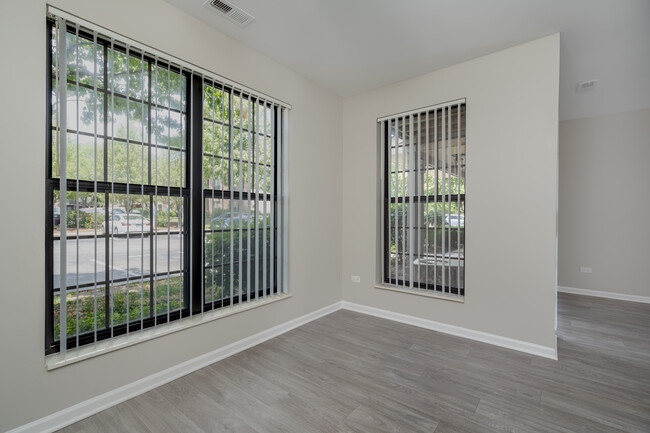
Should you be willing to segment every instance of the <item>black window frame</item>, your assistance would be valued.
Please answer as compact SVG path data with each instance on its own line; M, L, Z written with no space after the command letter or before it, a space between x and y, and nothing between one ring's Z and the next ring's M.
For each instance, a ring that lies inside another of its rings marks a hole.
M185 77L185 154L185 185L181 187L169 187L171 197L183 197L185 214L182 231L185 238L183 254L183 269L172 274L183 274L183 294L185 303L180 310L153 315L143 320L134 320L118 325L110 326L107 319L106 326L96 333L92 332L67 337L67 349L74 348L79 340L79 347L92 343L155 326L230 305L230 298L215 302L200 302L204 299L203 262L204 234L203 207L205 198L212 197L212 191L203 189L202 163L203 159L203 88L206 78L188 70L181 70L171 64L146 54L142 57L147 61L150 76L153 62ZM55 20L48 17L46 23L46 156L45 181L45 354L49 355L60 352L60 341L54 338L54 295L59 289L54 289L54 192L60 189L60 180L52 174L53 109L52 105L53 77L52 34L55 27ZM126 183L109 182L106 166L104 170L105 181L97 181L97 191L94 181L67 180L68 191L74 191L89 192L106 193L106 204L109 204L108 194L127 194ZM280 128L281 120L278 104L271 104L276 128L270 143L274 148L273 156L275 165L272 175L276 185L279 179L278 150L283 132ZM275 194L271 203L276 225L270 231L276 240L273 255L273 265L278 268L278 213L279 194ZM129 184L128 194L155 195L157 188L167 191L168 187ZM257 194L237 191L215 191L215 198L237 199L242 195ZM104 285L107 296L110 292L110 284L123 281L109 278L110 265L107 253L105 264ZM93 35L68 23L67 31L93 42ZM265 290L261 287L256 297L280 292L276 280ZM231 95L249 96L245 92L225 84L220 87ZM146 143L137 143L150 147L165 147L151 143L151 116L148 114L148 138ZM97 36L97 43L104 48L104 54L111 45L111 40ZM247 301L246 293L233 297L233 304ZM101 139L106 153L106 143L112 139L105 129ZM115 42L112 48L126 54L125 48ZM153 279L156 275L152 264L150 274L145 277ZM153 105L150 90L148 108L150 114ZM139 51L132 48L128 51L132 55L141 55ZM109 302L105 302L105 317L108 318ZM105 236L107 251L109 234L107 229ZM133 281L137 279L127 277L124 281ZM259 100L257 96L250 95L252 100ZM153 244L151 232L148 241ZM105 100L109 92L103 91ZM104 156L104 166L109 161ZM266 194L266 199L270 201L270 194ZM104 114L104 129L107 124ZM76 234L81 240L85 236ZM234 128L231 120L229 129ZM152 171L151 163L147 170ZM104 55L104 64L108 56ZM105 76L108 70L104 67ZM232 137L230 147L232 153Z
M391 228L390 223L391 205L402 203L407 205L411 203L439 203L444 207L446 203L457 203L465 208L466 204L466 193L450 193L440 194L438 182L435 187L435 194L395 197L391 197L391 188L390 181L392 172L389 163L389 156L392 146L385 141L381 143L383 155L383 195L382 200L383 224L382 231L384 239L381 259L383 266L382 283L398 287L410 287L411 281L407 279L395 277L391 278L390 271L391 251L390 234ZM413 288L429 292L433 295L441 295L450 294L465 297L465 270L463 269L462 287L446 286L432 282L413 281ZM466 102L457 105L464 113L464 119L461 137L466 138L467 113ZM391 137L390 122L384 122L381 126L384 139ZM416 156L420 152L419 148L421 144L418 139L416 146ZM463 251L466 242L464 233L465 227L463 223ZM454 111L452 106L442 108L443 112L449 110ZM422 113L429 115L430 111L423 109ZM407 224L407 230L412 230ZM463 268L465 263L465 259L463 257ZM459 226L454 230L461 230ZM400 253L396 249L396 256ZM438 226L435 231L441 230ZM449 226L448 230L455 229ZM394 120L397 123L399 117Z
M275 238L272 262L275 270L274 275L274 281L269 281L270 287L261 287L257 292L251 291L250 301L261 297L281 293L277 284L278 254L279 249L278 234L278 194L271 196L270 192L265 193L242 191L220 188L211 189L203 187L203 173L198 169L196 189L202 192L199 200L198 192L194 203L200 203L195 210L203 215L205 199L234 200L253 200L257 198L271 203L271 211L274 215L274 228L266 228ZM200 77L197 77L194 88L202 92L206 85L229 94L228 103L229 120L227 124L230 135L229 139L230 153L233 153L233 145L232 132L236 128L243 132L242 128L234 126L234 97L246 98L247 94L231 87L218 84L207 78L203 78L199 84ZM280 144L281 135L277 133L271 136L270 144L273 148L273 166L277 168L272 173L274 185L278 185L278 148ZM205 301L203 305L204 311L226 307L231 305L230 297L211 302ZM227 229L206 229L201 230L195 230L194 234L201 239L196 239L195 244L199 241L202 249L196 253L203 254L204 242L204 234L209 233L231 231ZM275 131L281 131L278 105L272 104L268 107L273 110L273 119ZM200 155L196 155L195 164L202 164L204 156L222 158L217 155L209 154L203 150L203 143L201 139ZM200 127L203 132L203 121L226 125L206 117L202 114L194 127ZM249 300L247 292L233 297L232 304L244 302ZM251 95L251 101L255 104L266 104L263 99ZM201 275L210 268L201 260ZM240 263L235 260L227 265L232 266ZM253 131L253 136L259 135L261 131ZM202 291L206 289L203 285L203 280L201 280ZM253 116L256 116L256 110L253 110ZM238 161L234 157L232 161ZM202 292L203 298L207 298ZM271 165L266 164L270 169Z

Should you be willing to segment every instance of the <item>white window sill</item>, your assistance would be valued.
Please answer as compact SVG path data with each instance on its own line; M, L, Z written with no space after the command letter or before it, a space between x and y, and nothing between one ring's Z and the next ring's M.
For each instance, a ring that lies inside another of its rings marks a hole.
M415 288L411 289L407 287L395 286L377 283L373 286L377 289L385 290L419 296L450 301L458 303L464 303L465 301L464 296L457 295L451 294L435 294L428 290L424 290Z
M78 348L70 349L64 357L59 353L45 356L45 365L48 370L52 370L130 346L179 331L255 308L290 298L291 294L280 294L224 308L203 313L158 326L109 339L104 340Z

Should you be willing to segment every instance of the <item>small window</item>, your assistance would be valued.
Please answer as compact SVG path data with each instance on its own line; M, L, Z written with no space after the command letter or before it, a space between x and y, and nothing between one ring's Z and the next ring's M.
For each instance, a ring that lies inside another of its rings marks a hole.
M465 294L465 189L466 167L466 103L462 100L379 119L379 138L383 154L383 180L382 189L383 203L382 276L384 284L410 290L422 290L435 295L462 298Z

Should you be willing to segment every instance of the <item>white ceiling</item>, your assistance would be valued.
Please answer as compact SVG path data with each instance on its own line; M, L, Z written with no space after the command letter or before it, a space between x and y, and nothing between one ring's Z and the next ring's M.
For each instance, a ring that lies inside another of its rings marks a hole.
M204 0L165 0L177 7L343 97L351 96L455 64L557 32L561 32L560 115L562 120L650 108L650 0L319 0L230 0L257 19L244 29L203 6ZM575 91L577 82L599 78L594 90L581 93Z

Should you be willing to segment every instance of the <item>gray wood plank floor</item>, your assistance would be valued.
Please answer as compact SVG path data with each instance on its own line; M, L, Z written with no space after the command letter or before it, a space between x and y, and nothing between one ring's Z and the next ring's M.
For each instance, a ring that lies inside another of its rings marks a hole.
M650 305L562 294L559 298L558 362L348 311L339 311L104 411L61 430L66 433L79 432L436 432L650 432Z

